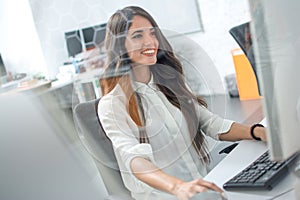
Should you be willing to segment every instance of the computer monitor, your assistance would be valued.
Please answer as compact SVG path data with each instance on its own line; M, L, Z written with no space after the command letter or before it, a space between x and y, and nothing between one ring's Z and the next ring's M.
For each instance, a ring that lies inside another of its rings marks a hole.
M300 46L300 30L299 21L300 15L299 10L300 6L300 2L297 0L284 1L280 0L273 0L271 4L269 0L249 0L250 9L252 17L251 28L252 37L256 64L260 86L263 98L263 107L267 123L267 133L268 145L272 159L277 160L282 160L287 158L300 150L300 144L299 140L300 136L300 68L299 64Z
M74 57L78 54L82 52L83 50L81 39L80 33L79 30L75 30L77 31L73 31L67 32L65 33L65 37L67 48L69 58L70 57Z
M7 76L7 71L2 58L1 53L0 56L0 78L6 76Z
M98 25L96 25L91 27L83 28L82 30L85 46L87 51L88 50L93 49L93 48L98 47L100 50L103 46L104 40L105 39L106 27L106 23Z
M95 31L94 40L95 44L98 48L102 48L103 47L106 33L106 23L105 23L103 24L102 24L95 26Z
M94 27L86 27L88 28L83 28L82 30L85 46L86 50L92 49L95 48L94 41L93 42L94 38L94 35L95 31Z

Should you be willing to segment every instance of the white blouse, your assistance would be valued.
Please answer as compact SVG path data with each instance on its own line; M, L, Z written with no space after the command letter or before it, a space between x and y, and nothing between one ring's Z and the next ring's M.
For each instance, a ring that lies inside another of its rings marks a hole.
M139 143L139 131L137 126L130 116L126 109L126 98L124 92L118 84L109 94L102 97L99 103L98 108L99 118L107 135L113 143L114 150L125 186L131 191L133 198L138 199L170 199L172 196L164 192L154 189L136 178L131 171L130 164L131 160L135 157L143 157L149 160L164 172L185 181L189 181L203 177L208 173L206 165L200 161L199 157L191 142L188 128L188 124L180 110L171 104L163 93L161 93L153 82L152 76L150 82L147 84L135 82L135 90L140 94L146 120L145 127L147 135L149 139L149 143ZM229 131L233 121L223 119L212 113L206 108L195 102L196 113L206 140L209 152L213 148L210 142L211 138L218 139L218 135Z

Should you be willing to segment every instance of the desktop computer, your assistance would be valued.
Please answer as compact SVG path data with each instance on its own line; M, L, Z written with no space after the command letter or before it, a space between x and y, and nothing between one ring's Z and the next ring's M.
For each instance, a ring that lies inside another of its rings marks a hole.
M223 185L226 190L247 190L245 189L260 190L264 189L270 190L287 174L299 168L299 163L294 163L299 160L300 144L299 140L300 136L300 69L299 65L300 45L300 26L298 25L300 2L297 0L284 1L280 0L273 0L271 4L268 0L249 0L250 10L252 16L252 20L250 26L254 52L255 64L260 85L260 90L262 94L263 108L267 124L267 139L268 151L261 156L246 168Z
M275 0L271 2L264 0L249 0L249 2L252 18L251 29L254 51L259 82L261 83L261 89L263 97L263 105L264 111L267 121L267 131L268 145L272 159L277 160L284 160L300 150L300 145L299 141L300 135L300 75L299 59L300 51L300 26L298 25L300 4L298 0L283 1L279 0Z

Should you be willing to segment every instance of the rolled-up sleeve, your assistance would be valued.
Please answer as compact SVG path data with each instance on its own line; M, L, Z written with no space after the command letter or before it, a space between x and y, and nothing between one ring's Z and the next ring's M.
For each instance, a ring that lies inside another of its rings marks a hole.
M234 121L221 118L221 117L211 112L206 108L196 103L195 105L197 114L200 124L201 130L206 134L215 139L219 139L219 135L223 133L225 133L229 131Z
M104 96L100 101L98 107L98 115L106 134L111 141L120 167L125 166L125 169L120 169L132 173L130 165L131 160L136 157L142 157L149 160L154 163L153 152L150 144L144 143L140 143L138 138L139 134L138 128L132 120L126 110L125 105L120 98L116 97L110 98L110 96Z

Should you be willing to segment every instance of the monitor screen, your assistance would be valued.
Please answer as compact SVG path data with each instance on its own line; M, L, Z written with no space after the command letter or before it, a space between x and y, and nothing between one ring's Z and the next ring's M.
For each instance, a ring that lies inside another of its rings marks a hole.
M86 50L89 50L96 47L100 48L104 45L103 44L105 38L106 28L106 23L104 24L96 25L91 27L83 28L82 30L85 46Z
M105 37L106 33L106 24L100 24L102 25L95 26L95 32L94 39L95 45L99 48L101 48L104 44Z
M251 30L257 70L263 98L263 106L267 124L267 133L268 145L270 152L272 158L276 160L283 160L295 153L300 151L300 144L299 140L300 136L300 69L299 65L300 45L299 35L300 35L299 17L300 17L299 11L300 3L298 0L292 0L287 3L281 0L274 0L271 4L266 0L253 0L249 2L252 17Z
M94 39L94 35L95 31L94 27L90 27L82 29L83 36L85 45L85 48L88 50L95 47L94 43L93 45Z
M6 76L7 74L6 68L2 59L1 53L0 55L0 77Z
M90 27L82 29L83 34L84 42L87 43L93 42L94 32L94 27Z
M67 32L65 33L65 37L67 48L69 58L70 57L75 57L75 56L83 51L82 43L81 42L81 38L79 30L75 30L77 31L73 31Z

